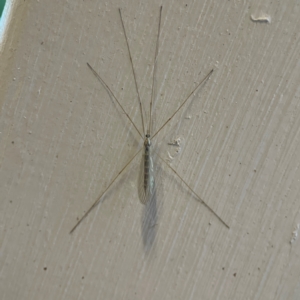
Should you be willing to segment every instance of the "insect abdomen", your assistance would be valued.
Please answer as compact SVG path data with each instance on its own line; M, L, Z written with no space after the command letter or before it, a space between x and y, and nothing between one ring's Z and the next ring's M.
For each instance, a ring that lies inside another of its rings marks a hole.
M149 146L145 146L144 166L144 188L146 195L147 193L147 189L149 186L150 168L151 159L150 154L150 148Z
M142 202L144 205L152 196L154 194L155 184L153 168L153 161L151 155L151 151L150 146L151 148L151 143L150 138L146 136L146 139L144 144L145 148L144 159L144 183L143 181L144 193L145 193Z

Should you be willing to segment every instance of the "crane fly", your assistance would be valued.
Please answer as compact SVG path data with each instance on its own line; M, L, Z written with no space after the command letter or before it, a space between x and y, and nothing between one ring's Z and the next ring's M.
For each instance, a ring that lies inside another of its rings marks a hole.
M184 105L202 84L205 83L213 72L213 69L208 73L185 99L179 107L151 137L152 125L152 116L154 93L154 86L156 70L156 64L158 52L162 10L162 5L160 8L158 28L154 61L152 80L152 88L150 106L150 112L149 123L146 130L142 105L136 79L136 74L134 68L127 36L122 16L121 9L119 9L119 13L123 31L125 38L132 71L135 85L135 88L139 104L139 108L141 116L142 126L143 131L141 132L124 109L117 98L109 87L88 62L87 65L94 75L116 102L126 116L128 120L134 127L137 132L144 141L144 158L143 171L144 175L143 182L143 196L139 198L143 205L147 203L155 193L155 180L153 172L154 166L152 156L152 140L170 121L181 109ZM137 155L141 152L143 148L140 148L133 156L123 167L113 179L110 183L88 210L85 213L72 229L69 233L73 233L74 231L87 216L99 203L104 195L116 180L131 163ZM229 227L201 198L167 162L156 152L159 159L170 168L185 185L208 210L224 225L229 229Z

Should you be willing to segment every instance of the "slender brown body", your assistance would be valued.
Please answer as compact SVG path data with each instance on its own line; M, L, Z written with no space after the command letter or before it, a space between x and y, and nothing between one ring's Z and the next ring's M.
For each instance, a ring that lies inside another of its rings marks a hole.
M150 154L151 156L150 150L151 142L149 137L147 135L144 144L145 149L144 158L144 186L145 194L147 189L147 188L149 184L149 180L150 164Z
M142 202L144 205L153 194L154 192L154 186L155 184L153 170L153 160L151 154L151 145L150 134L148 131L144 142L145 153L144 151L144 184L143 182L144 190L145 194L142 200Z

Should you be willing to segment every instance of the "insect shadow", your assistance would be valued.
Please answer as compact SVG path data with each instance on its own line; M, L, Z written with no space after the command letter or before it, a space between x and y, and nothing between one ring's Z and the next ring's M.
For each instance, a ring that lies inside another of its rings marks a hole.
M152 133L153 123L152 114L154 101L156 65L159 46L160 27L162 11L162 5L160 9L156 46L152 79L152 88L149 115L149 121L146 129L143 106L141 101L131 54L127 36L122 16L121 9L119 9L119 13L130 61L138 100L142 126L142 133L137 127L118 100L110 88L100 76L92 67L88 62L87 65L94 75L103 86L114 101L121 109L126 116L128 120L134 127L137 132L144 141L144 147L139 149L123 167L114 178L89 209L85 213L72 229L69 233L72 233L94 208L101 202L103 197L113 184L144 148L142 166L140 170L140 184L138 184L138 192L141 203L145 205L142 221L142 232L144 248L149 251L155 239L157 227L158 211L155 175L156 170L154 164L153 154L177 176L177 177L196 198L201 203L225 226L229 229L229 226L222 220L182 178L173 167L172 167L161 157L157 151L153 151L152 146L152 141L157 135L171 120L191 97L202 84L205 83L214 70L210 71L184 100L179 107L156 132Z

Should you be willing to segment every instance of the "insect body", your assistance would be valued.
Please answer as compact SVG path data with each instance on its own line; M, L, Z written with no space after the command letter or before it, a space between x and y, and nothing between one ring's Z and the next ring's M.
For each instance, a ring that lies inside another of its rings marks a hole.
M158 52L161 19L162 7L160 7L160 11L155 55L152 82L152 91L150 105L150 112L149 123L146 132L142 104L140 98L136 77L134 69L129 45L122 17L121 11L119 8L119 13L126 42L136 89L137 96L139 103L141 117L143 130L143 135L140 131L125 110L110 88L95 70L87 63L88 66L95 76L106 89L108 93L112 96L134 127L144 141L143 188L143 192L140 199L143 204L147 203L155 193L154 165L153 162L151 144L152 146L152 140L171 120L200 86L209 78L213 71L212 69L185 99L176 111L169 118L151 137L152 121L152 111L154 95L154 81L156 70L156 63ZM100 195L94 203L77 223L70 232L71 234L83 220L93 209L100 202L102 197L126 168L143 149L139 149L135 154L123 167L107 187ZM159 159L171 169L186 186L208 210L210 210L228 229L229 227L197 194L169 164L157 153L156 154Z
M148 130L144 143L144 180L143 184L144 192L144 198L140 199L143 204L147 204L146 203L149 199L154 194L155 190L154 168L153 160L151 150L151 144L150 133Z

